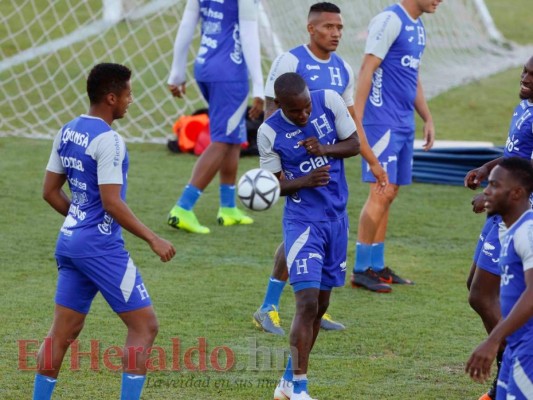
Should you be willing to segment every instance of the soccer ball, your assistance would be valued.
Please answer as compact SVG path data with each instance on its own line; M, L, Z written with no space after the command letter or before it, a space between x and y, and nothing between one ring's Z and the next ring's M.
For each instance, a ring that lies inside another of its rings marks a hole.
M238 189L237 193L239 198L245 207L255 211L261 211L269 209L274 204L278 201L280 194L280 187L278 179L274 174L267 170L259 168L255 168L243 174L238 183Z

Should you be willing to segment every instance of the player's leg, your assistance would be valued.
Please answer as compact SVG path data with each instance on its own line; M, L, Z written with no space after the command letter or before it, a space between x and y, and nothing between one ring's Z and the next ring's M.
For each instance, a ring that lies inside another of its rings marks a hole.
M58 279L55 297L55 307L53 323L38 353L37 360L37 373L35 377L33 400L47 400L51 398L63 359L72 341L76 339L82 329L92 301L97 292L96 286L86 277L78 271L72 259L65 257L58 257Z
M286 334L280 325L279 308L280 297L288 279L288 272L285 255L284 246L283 241L277 248L275 254L273 271L268 283L264 299L262 304L253 316L254 324L259 328L267 332L279 335Z
M307 380L306 376L310 352L320 328L320 322L321 314L325 312L324 308L319 309L319 300L322 275L322 268L324 260L323 249L327 245L325 241L328 236L323 224L284 220L283 225L286 254L290 280L295 293L296 309L291 328L290 339L291 355L284 374L274 393L274 399L296 399L306 393ZM325 304L329 301L329 293L326 298L322 297L321 301ZM346 253L346 242L344 242L344 250ZM312 255L322 255L317 257Z
M88 277L95 283L102 295L111 307L119 316L126 325L128 330L123 353L123 370L121 392L121 399L129 399L134 400L139 399L143 388L146 376L146 366L147 352L152 345L158 331L158 323L152 307L151 300L138 269L126 251L104 257L95 257L84 261L84 270Z
M158 322L152 306L148 306L143 308L118 314L127 327L127 334L122 361L123 369L121 389L121 400L139 399L144 385L147 370L146 363L148 356L148 351L152 346L158 331Z
M396 188L394 197L391 202L397 197L400 186L409 185L412 183L412 167L414 147L414 132L407 131L403 132L394 132L392 136L394 145L394 152L397 158L395 168L393 162L389 174L394 176L394 181ZM385 240L390 209L390 205L386 213L380 221L372 247L372 268L377 274L383 283L392 284L396 284L413 285L413 281L401 277L388 266L386 266L384 257L385 249Z
M389 209L397 194L399 189L397 182L397 167L398 149L391 130L384 127L365 127L368 141L381 164L388 173L390 183L383 192L378 192L375 179L363 158L362 163L362 180L370 184L368 197L360 213L358 229L358 235L355 252L355 262L351 279L352 286L382 293L388 293L393 289L379 279L379 275L372 269L372 251L373 245L383 246L384 240L384 233L387 225ZM378 231L382 237L378 238Z

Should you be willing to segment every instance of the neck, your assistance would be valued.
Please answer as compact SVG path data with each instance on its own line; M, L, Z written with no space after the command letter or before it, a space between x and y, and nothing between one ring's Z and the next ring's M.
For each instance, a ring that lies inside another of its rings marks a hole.
M506 227L510 227L512 225L526 212L531 209L530 203L528 198L527 201L519 205L510 208L509 211L504 214L501 214L503 222L505 223Z
M112 115L109 111L109 110L103 108L98 105L91 105L88 112L88 115L94 117L100 118L106 122L107 124L111 126L114 120Z
M330 51L326 51L321 49L312 42L308 43L308 47L312 54L316 57L322 60L328 60L330 57L331 52Z
M411 17L412 18L416 20L417 19L423 14L423 12L417 5L415 1L411 0L401 0L401 4L403 7Z

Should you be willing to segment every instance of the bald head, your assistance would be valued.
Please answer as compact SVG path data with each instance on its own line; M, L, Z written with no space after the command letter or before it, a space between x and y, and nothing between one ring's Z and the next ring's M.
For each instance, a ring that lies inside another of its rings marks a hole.
M275 102L282 111L285 116L293 123L298 126L306 126L311 112L311 97L307 85L301 76L296 73L286 73L279 76L274 83L275 98Z

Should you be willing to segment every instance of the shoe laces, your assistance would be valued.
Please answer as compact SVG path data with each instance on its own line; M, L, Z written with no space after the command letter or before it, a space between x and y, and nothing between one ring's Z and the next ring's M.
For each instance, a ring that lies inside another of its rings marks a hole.
M325 313L322 317L322 319L327 320L325 321L333 322L333 320L330 314L329 313Z
M267 312L268 315L272 322L274 326L279 327L280 327L281 320L280 319L279 313L276 308L276 307L273 306L273 309Z

